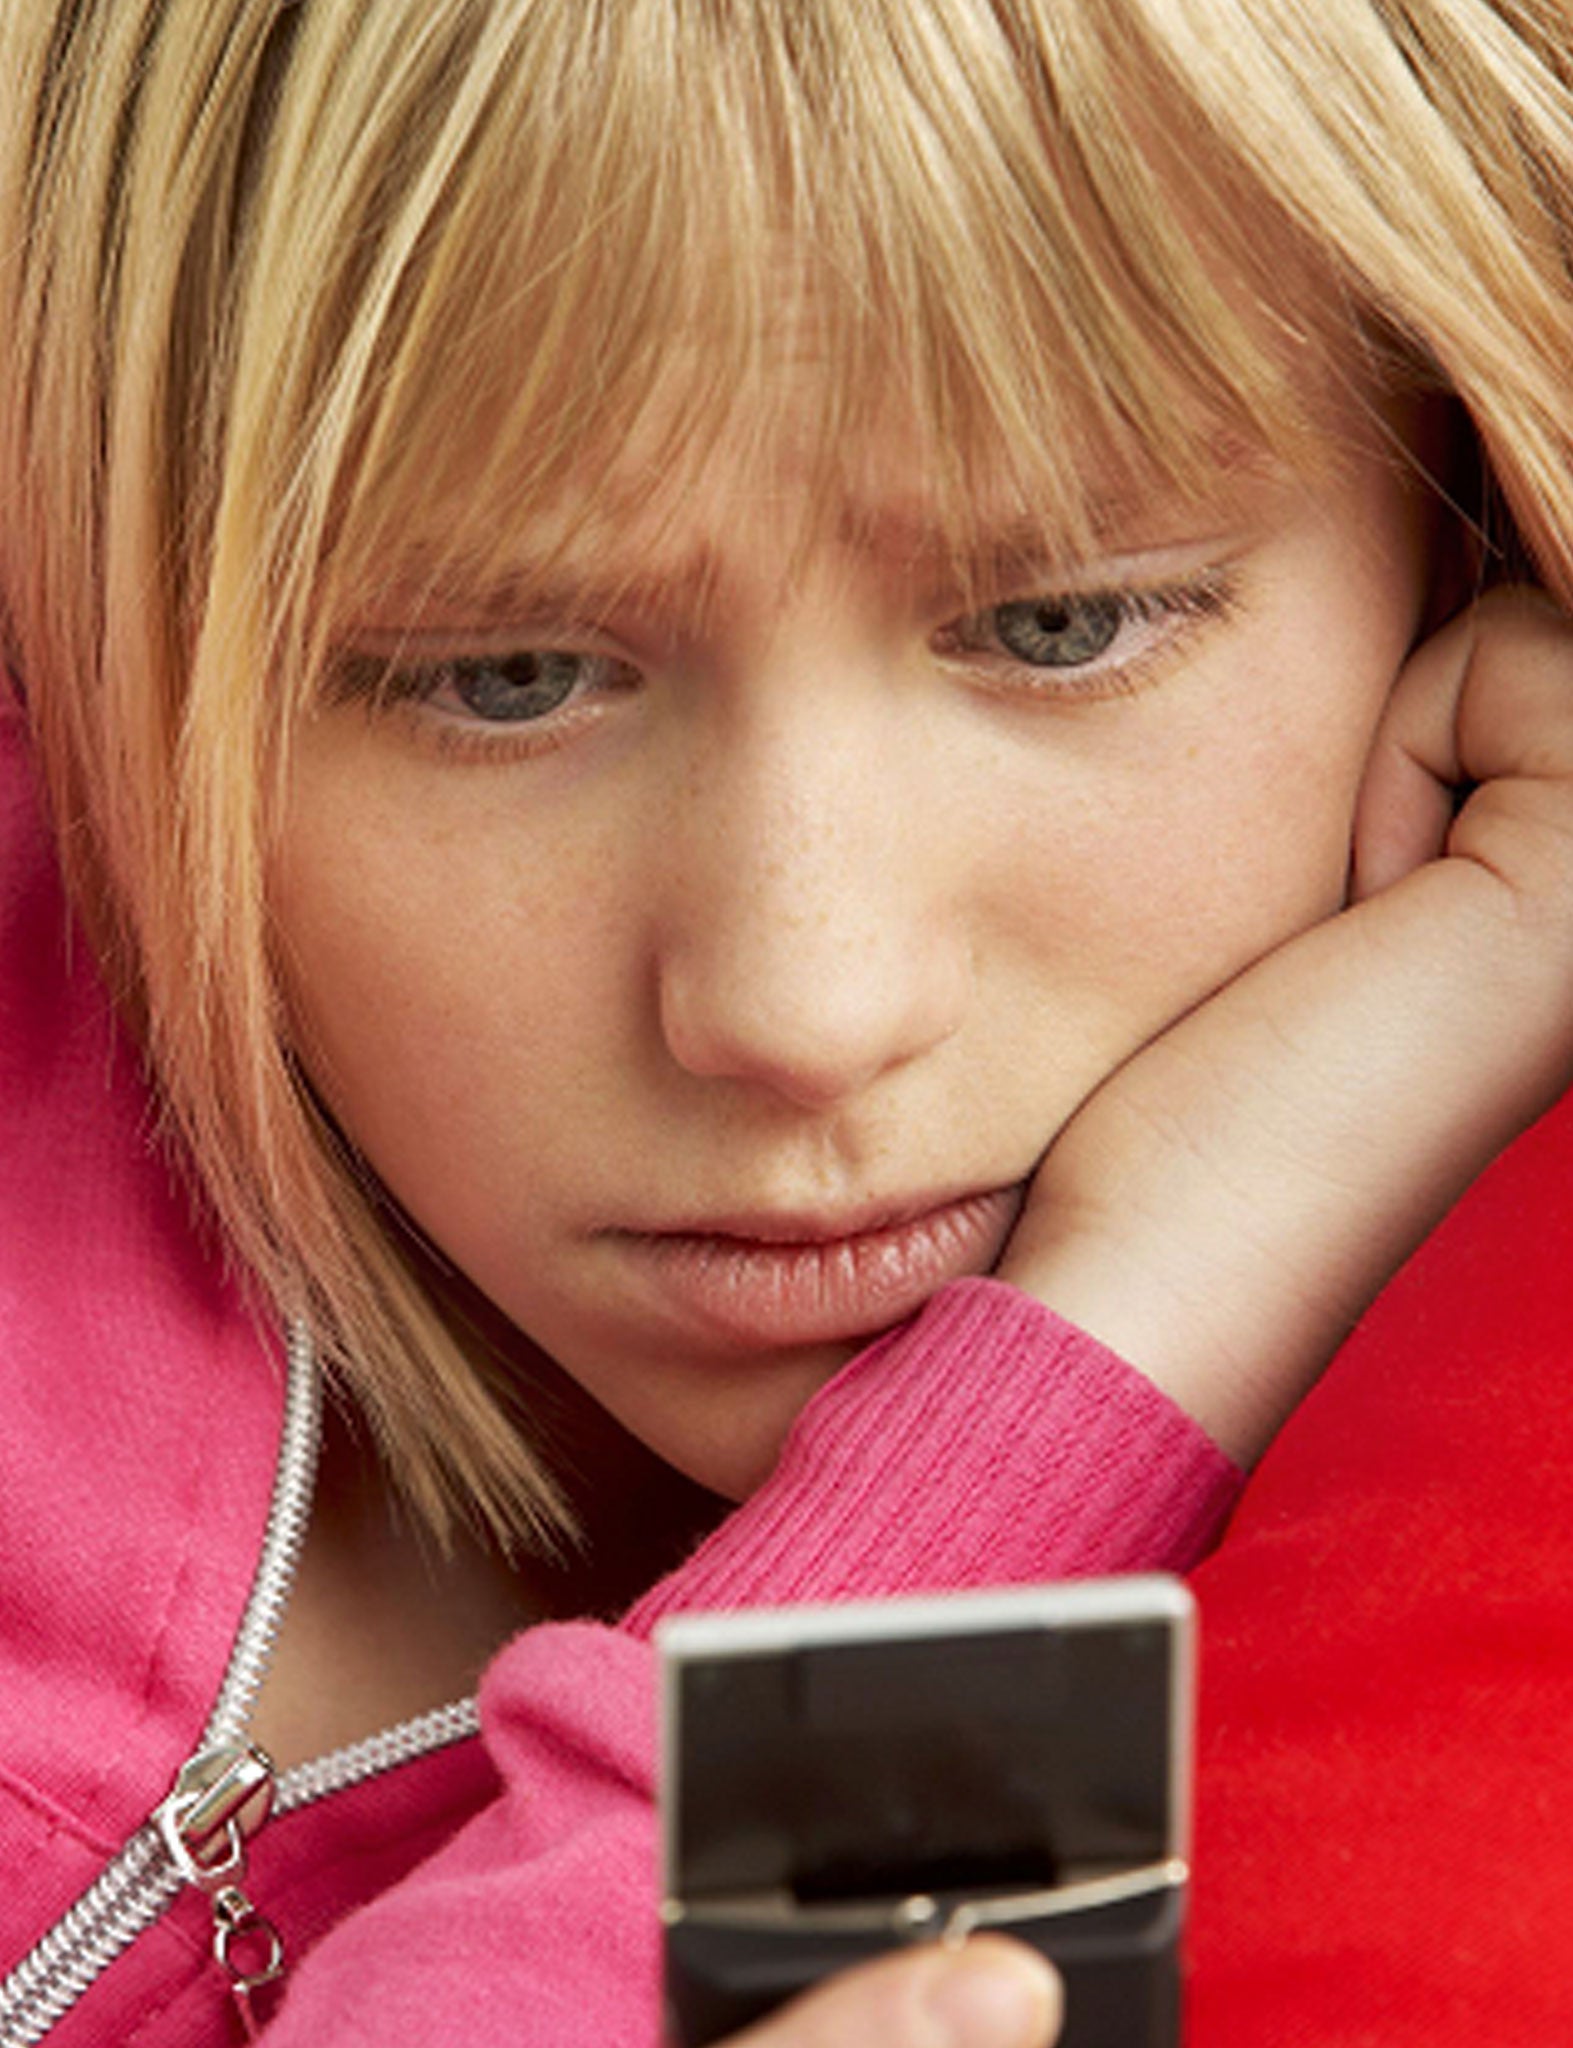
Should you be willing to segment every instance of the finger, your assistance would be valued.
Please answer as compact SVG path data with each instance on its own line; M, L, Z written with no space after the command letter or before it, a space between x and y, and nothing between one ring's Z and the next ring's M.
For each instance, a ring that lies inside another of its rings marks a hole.
M1456 760L1450 760L1452 726L1480 626L1474 607L1425 642L1411 655L1397 679L1375 737L1358 798L1353 837L1350 895L1358 901L1389 887L1442 852L1453 816Z
M1566 839L1561 819L1573 770L1573 626L1544 593L1523 589L1493 593L1418 649L1398 678L1374 745L1356 815L1352 893L1359 899L1376 893L1446 850L1479 859L1511 881L1532 886L1545 879L1539 858L1545 839L1538 822L1550 822L1556 842ZM1461 792L1473 792L1460 808Z
M953 1952L937 1948L891 1956L832 1978L743 2034L731 2038L724 2048L923 2048L1046 2048L1058 2038L1062 2007L1059 1980L1049 1965L1024 1944L982 1935Z

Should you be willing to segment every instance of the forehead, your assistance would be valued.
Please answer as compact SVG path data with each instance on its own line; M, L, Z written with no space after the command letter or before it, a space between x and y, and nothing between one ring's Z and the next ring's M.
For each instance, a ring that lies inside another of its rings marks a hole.
M765 566L783 589L810 558L871 561L893 579L961 595L1022 573L1061 569L1161 545L1189 521L1223 522L1264 477L1284 470L1276 451L1194 403L1185 412L1186 462L1163 461L1143 440L1094 432L1074 418L1046 422L1040 434L1004 445L997 436L935 452L922 416L906 415L887 390L871 396L862 420L827 438L825 367L803 348L781 359L778 381L755 411L737 406L725 429L697 416L680 380L616 448L599 436L568 452L561 476L539 493L485 483L485 443L476 449L475 469L409 503L357 583L341 591L347 610L361 617L462 614L466 624L514 623L533 614L604 614L631 602L698 615L718 592ZM1379 391L1317 367L1303 402L1320 427L1305 466L1326 468L1392 437L1393 423ZM681 349L675 365L686 372L693 352Z
M484 47L413 73L408 104L374 86L372 69L336 61L334 93L364 94L365 174L355 179L315 126L299 123L300 176L265 184L271 221L250 286L256 376L239 380L229 421L238 555L268 544L288 565L295 672L307 677L320 631L392 584L444 591L621 556L687 560L716 535L788 552L845 528L969 559L987 534L1033 525L1075 556L1093 554L1133 500L1216 493L1221 442L1314 470L1332 439L1314 415L1321 386L1365 379L1350 280L1181 82L1103 0L1022 9L1015 0L717 0L679 8L670 0L498 9ZM299 260L305 223L322 264ZM398 132L392 159L371 145Z
M560 583L633 558L702 585L702 558L748 542L788 558L829 541L964 563L1030 542L1076 560L1096 553L1155 501L1212 500L1240 468L1271 458L1316 468L1348 421L1347 390L1371 386L1343 298L1282 222L1231 209L1225 233L1197 169L1150 220L1122 223L1039 131L1034 209L1008 188L965 190L951 165L927 194L880 157L874 123L851 154L838 200L768 190L755 211L729 209L678 171L645 205L624 198L560 249L562 224L475 205L430 225L428 268L378 345L383 361L340 479L335 572L342 602L359 607L383 585L484 589L526 569ZM502 163L492 201L517 191L517 171ZM768 132L742 145L769 155Z

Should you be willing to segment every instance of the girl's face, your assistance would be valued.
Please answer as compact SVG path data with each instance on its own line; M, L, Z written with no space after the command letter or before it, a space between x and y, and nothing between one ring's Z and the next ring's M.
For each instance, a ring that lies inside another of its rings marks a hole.
M440 617L391 591L301 738L274 899L300 1046L324 1097L392 1193L441 1250L603 1407L673 1466L733 1497L759 1482L806 1398L866 1337L914 1311L941 1282L995 1263L1045 1151L1085 1097L1133 1052L1243 967L1342 902L1355 797L1374 724L1422 614L1427 513L1401 461L1352 402L1330 425L1347 457L1320 485L1221 453L1216 493L1201 506L1096 477L1097 555L1069 567L1057 539L981 513L966 597L895 437L859 468L870 484L789 581L794 472L731 476L675 528L604 530L554 602L496 591ZM518 538L518 582L527 585L536 540Z

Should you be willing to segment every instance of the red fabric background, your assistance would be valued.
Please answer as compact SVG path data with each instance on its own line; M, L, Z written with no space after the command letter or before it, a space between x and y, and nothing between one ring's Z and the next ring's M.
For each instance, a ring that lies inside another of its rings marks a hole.
M1203 1639L1191 2033L1193 2048L1404 2048L1407 2043L1573 2043L1573 1100L1522 1139L1481 1182L1377 1304L1255 1476L1223 1548L1197 1576Z

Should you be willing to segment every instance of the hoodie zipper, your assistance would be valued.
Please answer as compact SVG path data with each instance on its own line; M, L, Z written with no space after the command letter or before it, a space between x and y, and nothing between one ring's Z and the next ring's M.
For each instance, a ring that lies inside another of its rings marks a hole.
M219 1691L197 1750L182 1768L171 1791L93 1883L0 1984L0 2048L29 2048L43 2040L114 1960L191 1885L205 1892L213 1915L215 1957L225 1972L248 2038L255 2034L255 1993L284 1975L283 1940L245 1892L246 1843L269 1816L295 1810L476 1733L479 1723L474 1699L453 1703L280 1774L248 1736L250 1722L281 1628L309 1520L321 1439L322 1379L306 1329L298 1323L290 1329L284 1422L264 1538L254 1579Z

